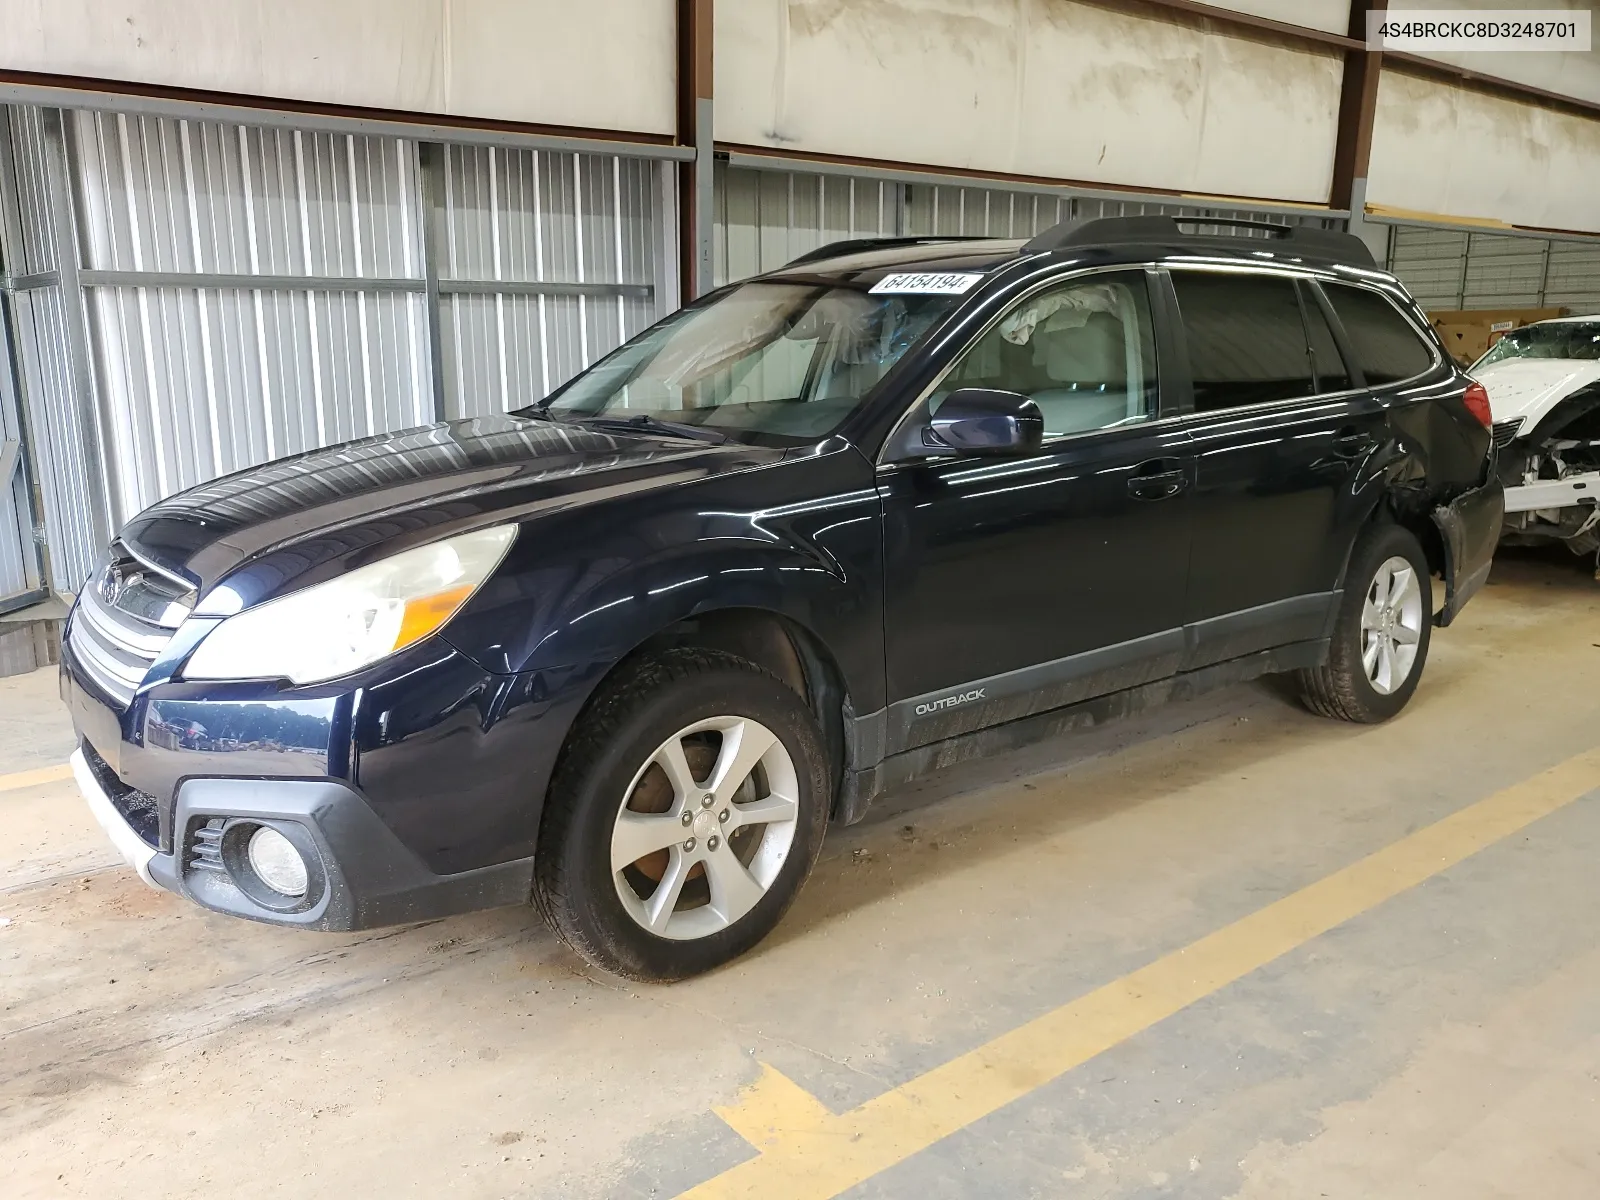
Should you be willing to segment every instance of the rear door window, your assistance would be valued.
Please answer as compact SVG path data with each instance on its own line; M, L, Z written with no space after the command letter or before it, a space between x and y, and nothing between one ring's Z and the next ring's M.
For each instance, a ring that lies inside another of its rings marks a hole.
M1388 299L1378 292L1355 286L1325 283L1323 288L1342 324L1368 386L1380 386L1413 378L1428 370L1435 362L1434 352L1412 325Z
M1213 411L1313 395L1317 390L1312 368L1312 358L1295 283L1288 277L1216 272L1173 270L1171 275L1185 332L1197 411Z

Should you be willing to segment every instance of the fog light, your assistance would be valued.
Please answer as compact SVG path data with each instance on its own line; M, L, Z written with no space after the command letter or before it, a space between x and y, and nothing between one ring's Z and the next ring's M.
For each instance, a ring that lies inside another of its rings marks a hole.
M250 837L247 848L247 857L252 870L265 885L284 896L297 897L305 895L308 884L308 872L305 862L296 848L285 836L274 829L264 826L257 829Z

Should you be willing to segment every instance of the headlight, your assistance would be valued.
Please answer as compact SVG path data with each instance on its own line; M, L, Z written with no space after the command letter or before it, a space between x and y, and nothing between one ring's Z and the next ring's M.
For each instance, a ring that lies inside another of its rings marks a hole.
M516 534L516 526L499 526L410 550L229 617L206 636L183 669L183 678L202 680L286 678L300 685L346 675L424 639L451 619L500 562Z

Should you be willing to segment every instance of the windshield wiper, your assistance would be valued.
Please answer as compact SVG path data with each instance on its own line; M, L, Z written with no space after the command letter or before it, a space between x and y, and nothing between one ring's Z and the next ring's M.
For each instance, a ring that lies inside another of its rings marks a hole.
M644 412L627 417L589 416L578 416L566 418L583 424L600 428L627 431L648 431L676 437L686 437L714 443L723 443L729 440L727 435L701 426L664 420Z

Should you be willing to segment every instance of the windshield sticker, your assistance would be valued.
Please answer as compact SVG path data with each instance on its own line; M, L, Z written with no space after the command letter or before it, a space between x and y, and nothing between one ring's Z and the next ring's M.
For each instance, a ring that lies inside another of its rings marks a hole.
M971 289L983 277L979 273L896 273L885 277L871 288L870 292L876 294L894 293L903 294L962 294Z

